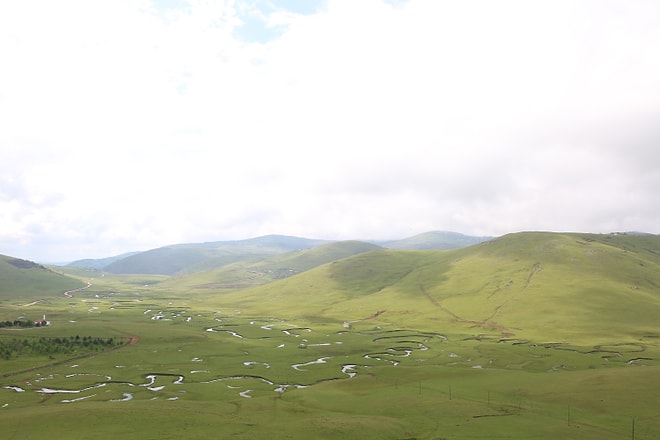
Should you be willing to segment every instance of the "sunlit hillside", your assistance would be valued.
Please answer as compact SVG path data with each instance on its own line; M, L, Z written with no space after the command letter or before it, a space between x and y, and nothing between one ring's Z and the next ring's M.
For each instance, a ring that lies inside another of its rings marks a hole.
M639 338L655 332L660 295L660 238L655 236L530 233L513 234L464 249L448 251L401 251L381 250L362 254L322 266L292 278L257 288L218 297L218 303L237 303L264 313L276 313L291 316L319 316L339 321L363 319L378 313L382 320L443 330L448 325L482 329L477 331L494 332L511 337L570 340L574 341L599 337L610 338L612 331L622 338Z

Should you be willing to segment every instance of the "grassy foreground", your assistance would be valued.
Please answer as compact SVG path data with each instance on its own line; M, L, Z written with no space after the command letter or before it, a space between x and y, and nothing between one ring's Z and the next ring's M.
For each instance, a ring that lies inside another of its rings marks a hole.
M186 438L459 439L651 439L660 437L660 327L654 322L657 312L656 265L652 252L636 251L628 241L626 255L612 244L555 236L541 243L538 237L521 237L544 249L542 253L523 243L519 248L489 244L472 251L432 252L378 252L343 260L257 289L219 295L204 290L180 292L159 276L104 276L89 280L91 287L71 294L48 297L33 305L18 303L0 308L0 319L49 317L51 327L0 331L1 339L92 337L124 341L124 346L74 354L18 354L0 362L0 430L7 439L43 438L44 434L67 439L109 438L140 439ZM627 300L610 310L607 305L618 295ZM604 276L618 265L624 268L620 275ZM588 277L600 277L599 284L587 283ZM568 261L556 252L568 249Z

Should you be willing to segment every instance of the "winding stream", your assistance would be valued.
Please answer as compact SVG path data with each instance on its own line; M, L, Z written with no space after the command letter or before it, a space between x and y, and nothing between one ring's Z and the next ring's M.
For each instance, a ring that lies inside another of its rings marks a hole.
M215 334L203 337L222 343L233 338L245 340L232 342L232 347L239 347L231 362L219 361L223 356L223 349L219 347L217 352L189 353L188 361L181 362L169 371L183 370L195 375L196 381L177 373L150 372L142 376L143 381L114 381L111 375L84 372L84 365L75 364L77 372L64 375L52 374L33 378L34 387L27 380L28 388L11 384L1 387L11 392L21 393L32 392L42 395L78 395L73 398L63 399L62 403L75 403L90 399L117 402L160 399L175 401L182 398L183 394L194 386L225 383L221 388L239 398L251 399L268 392L281 394L292 389L298 389L333 380L347 380L357 377L363 369L383 365L397 366L418 354L416 361L441 358L437 353L421 355L430 350L438 350L439 344L447 343L447 338L439 333L404 330L342 331L319 333L308 327L300 327L280 321L267 323L252 320L242 323L224 323L211 327L203 327L199 330ZM534 344L529 341L493 339L493 343L506 343L539 347L551 350L571 351L580 354L600 354L605 361L612 359L632 365L641 365L654 359L639 356L626 360L623 353L642 353L645 348L640 344L613 344L597 346L590 350L582 350L559 343ZM475 364L455 346L448 346L457 352L440 350L443 358L468 359L461 364L477 370L488 365L488 359L475 360ZM175 313L169 311L152 314L149 318L163 321L170 318L191 322L189 314ZM89 378L91 382L75 388L68 388L62 383L75 378L76 385ZM355 353L356 347L371 347L372 351ZM257 374L242 374L247 371L264 372L273 377ZM278 350L277 355L269 356L270 350ZM153 312L151 308L143 312L148 316ZM278 332L273 332L275 326L283 326ZM476 341L483 341L485 337L475 337ZM562 364L556 369L566 369ZM219 324L222 319L214 318ZM43 381L50 381L45 387Z

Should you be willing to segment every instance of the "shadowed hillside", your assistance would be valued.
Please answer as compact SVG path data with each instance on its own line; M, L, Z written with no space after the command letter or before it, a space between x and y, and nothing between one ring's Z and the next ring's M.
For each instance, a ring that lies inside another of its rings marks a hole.
M77 280L56 272L45 266L26 260L0 255L0 298L15 301L21 301L25 300L58 295L62 295L65 291L78 288L82 286L81 282Z

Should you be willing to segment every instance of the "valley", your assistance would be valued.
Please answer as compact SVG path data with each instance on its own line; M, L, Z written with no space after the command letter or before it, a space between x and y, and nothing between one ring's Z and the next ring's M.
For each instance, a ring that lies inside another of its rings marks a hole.
M333 258L321 257L325 244L312 248L318 263L294 267L295 253L241 262L235 261L214 269L177 275L149 274L113 274L96 269L54 268L76 286L40 295L2 295L1 320L47 316L51 325L38 328L0 329L0 343L16 340L113 340L114 345L83 353L34 350L0 361L0 426L8 438L37 438L47 425L50 434L62 438L210 438L366 438L391 439L560 438L601 439L630 438L633 425L635 439L656 438L660 433L660 386L655 378L660 371L660 257L660 241L656 236L520 233L453 250L396 250L349 245L353 254L331 247ZM254 283L255 263L263 271L299 267L289 276ZM231 275L241 289L208 287Z

